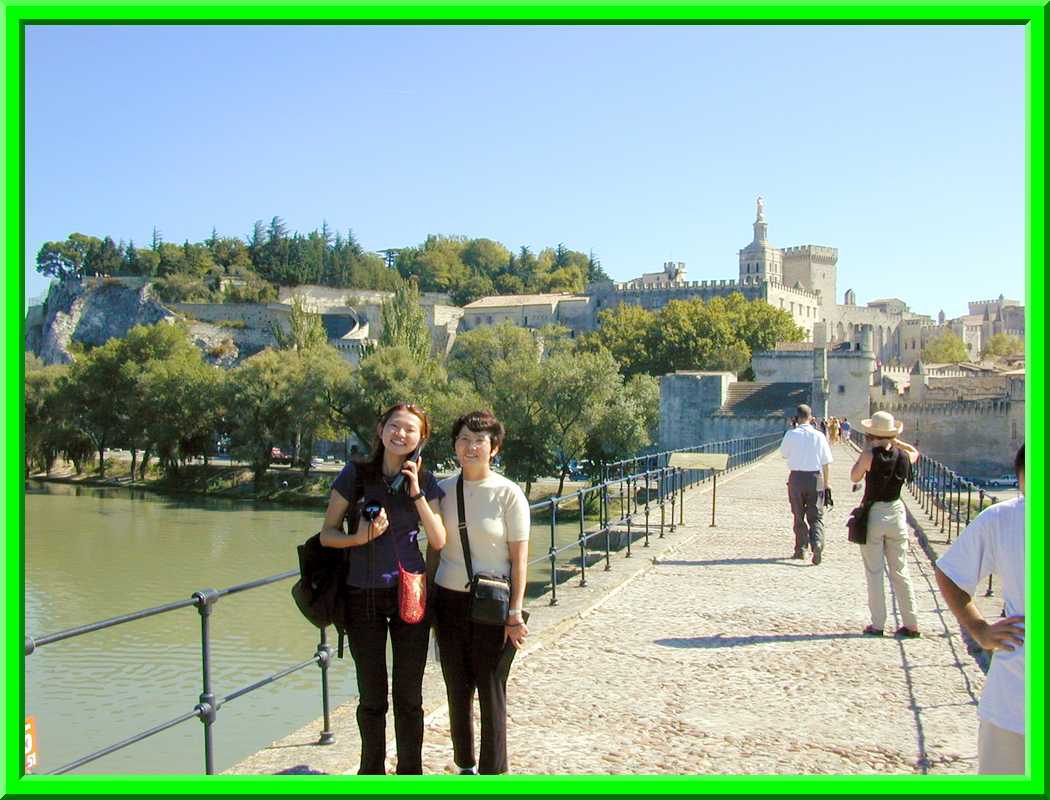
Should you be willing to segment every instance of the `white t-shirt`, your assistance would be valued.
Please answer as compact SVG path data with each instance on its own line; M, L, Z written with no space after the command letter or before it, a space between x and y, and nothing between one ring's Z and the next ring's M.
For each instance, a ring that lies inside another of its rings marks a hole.
M1023 495L990 507L982 512L936 562L938 568L958 586L972 596L990 573L1000 576L1006 616L1025 614L1025 507ZM995 651L978 710L979 718L1003 729L1021 734L1025 734L1025 649L1023 645L1011 651Z
M473 573L487 572L510 577L510 542L529 541L531 519L528 502L524 493L514 482L494 472L480 481L464 480L463 485L468 537L470 544ZM447 535L446 544L440 552L440 560L435 579L438 586L457 591L467 591L468 580L459 527L456 485L459 473L438 483L445 493L441 500L440 508Z
M827 438L811 424L805 424L788 431L784 435L780 448L780 453L788 462L789 470L798 471L820 472L823 466L831 463L833 459Z

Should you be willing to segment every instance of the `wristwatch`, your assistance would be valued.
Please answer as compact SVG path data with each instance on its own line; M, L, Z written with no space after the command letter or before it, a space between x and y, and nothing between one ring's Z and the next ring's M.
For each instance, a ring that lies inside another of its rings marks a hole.
M410 495L410 500L414 501L413 502L417 500L425 497L424 493L421 490L418 494L411 496Z

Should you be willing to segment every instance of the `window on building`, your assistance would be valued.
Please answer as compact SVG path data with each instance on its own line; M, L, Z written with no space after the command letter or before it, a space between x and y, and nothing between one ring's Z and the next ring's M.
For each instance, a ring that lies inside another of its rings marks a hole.
M528 317L526 314L523 318L523 322L527 327L528 323Z
M846 389L845 385L838 385L838 393L841 394L845 394Z

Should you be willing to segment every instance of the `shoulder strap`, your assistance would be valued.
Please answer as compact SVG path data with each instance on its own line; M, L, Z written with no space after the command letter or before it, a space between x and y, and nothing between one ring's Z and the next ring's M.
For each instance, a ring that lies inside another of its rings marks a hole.
M468 587L473 579L473 573L469 541L466 521L462 473L460 473L456 483L457 503L457 508L459 521L458 525L468 578Z

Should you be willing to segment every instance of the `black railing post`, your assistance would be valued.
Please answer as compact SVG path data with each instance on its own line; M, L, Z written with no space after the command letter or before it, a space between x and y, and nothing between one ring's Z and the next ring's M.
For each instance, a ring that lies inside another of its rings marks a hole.
M676 526L676 510L677 488L677 475L679 471L677 468L670 468L670 500L671 504L670 515L670 531L674 533Z
M213 605L217 602L219 595L213 588L195 592L192 596L195 601L201 620L202 690L196 710L204 726L205 771L209 775L214 775L214 753L212 729L217 715L216 699L211 686L210 629L209 623Z
M327 644L326 629L320 629L320 640L316 652L316 656L321 672L323 719L323 727L318 744L323 745L333 744L335 740L330 721L330 704L328 672L332 654L332 648Z
M662 467L658 473L658 478L660 505L660 538L664 538L666 520L665 501L666 475L666 470Z
M627 552L625 558L631 558L632 532L631 533L632 521L630 510L630 505L631 485L630 476L628 476L626 481L627 485L627 500L626 513L624 518L626 522L627 534ZM621 495L621 510L623 510L623 498L624 484L622 481L620 485Z
M579 538L580 556L581 562L580 566L581 574L580 587L586 586L586 542L584 516L585 508L584 492L580 491L579 496Z
M966 517L966 525L968 526L971 520L971 512L972 494L973 484L968 482L967 485L967 494Z
M716 527L715 515L716 509L717 478L717 470L712 470L712 513L710 527Z
M644 529L645 547L649 547L650 519L650 505L649 501L650 485L650 473L647 469L645 473L645 484Z
M557 584L556 567L557 550L556 541L556 516L557 506L556 501L552 499L550 513L550 542L549 555L551 575L552 596L549 605L553 606L557 604L556 588Z
M948 491L948 469L942 465L941 470L941 511L939 523L941 533L945 533L945 519L947 515Z

